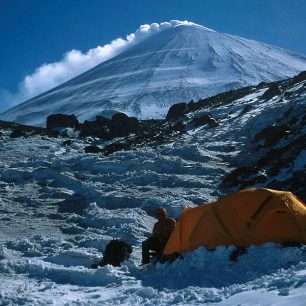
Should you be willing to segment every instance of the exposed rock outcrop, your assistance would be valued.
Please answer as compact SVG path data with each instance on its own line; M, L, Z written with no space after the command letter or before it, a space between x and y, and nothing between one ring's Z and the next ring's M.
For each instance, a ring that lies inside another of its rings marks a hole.
M306 71L304 71L300 72L297 76L296 75L293 79L291 83L291 85L293 85L303 81L306 80Z
M175 104L170 107L166 116L166 120L172 120L184 115L184 113L188 110L187 103L177 103L179 104Z
M88 146L86 146L84 150L85 150L85 153L100 153L101 151L101 150L98 146L92 145Z
M47 129L66 128L70 128L79 129L80 127L80 125L75 115L55 114L51 114L53 115L48 116L46 125Z
M262 99L266 99L267 100L272 98L280 94L281 94L281 92L278 86L274 83L272 83L272 85L266 90L262 96Z
M93 136L105 139L110 139L111 137L110 129L111 121L110 119L101 116L97 116L95 121L87 121L87 120L81 125L81 129L80 136L84 137L89 136Z
M97 116L95 121L85 121L81 126L81 131L80 136L86 137L87 136L94 136L105 139L111 139L117 137L122 137L127 136L132 133L139 133L141 129L141 125L138 119L133 117L130 117L123 113L117 113L113 115L111 120L107 118L101 116Z
M112 118L110 126L110 132L112 137L121 137L126 136L132 133L139 133L141 129L141 126L137 118L127 116L126 114L122 113L117 113L112 116Z
M212 126L217 126L218 124L217 120L216 120L213 118L208 114L203 114L201 115L196 117L192 120L192 124L194 124L196 126L200 126L208 124L209 126L214 127Z
M281 139L286 136L289 126L287 125L272 125L274 126L269 126L265 128L255 135L254 140L256 142L263 140L264 142L263 146L265 147L269 147L275 144Z
M27 136L26 132L21 129L16 129L10 134L10 138L14 138L25 137Z

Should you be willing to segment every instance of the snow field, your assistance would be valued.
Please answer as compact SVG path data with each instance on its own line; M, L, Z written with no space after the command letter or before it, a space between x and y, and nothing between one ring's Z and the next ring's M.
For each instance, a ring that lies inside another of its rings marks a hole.
M177 218L185 207L213 201L224 194L219 187L224 175L231 171L234 165L240 165L254 157L249 155L254 135L266 126L272 124L291 106L298 110L305 100L305 95L298 96L294 101L277 97L268 102L258 99L262 94L261 90L229 105L205 110L220 122L216 128L205 126L199 129L190 128L189 132L180 139L156 148L144 147L138 150L119 152L106 156L83 153L88 141L103 146L103 141L74 139L72 146L62 146L64 139L35 136L28 138L9 139L9 131L4 130L1 136L0 163L0 305L133 305L196 305L207 304L230 305L304 305L306 282L306 246L285 248L272 244L250 247L247 253L234 262L228 259L234 247L219 247L213 252L200 248L188 254L183 254L184 259L171 263L140 267L141 255L141 241L149 236L155 221L154 214L156 208L160 206L166 207L170 216ZM118 268L107 266L96 270L90 269L90 265L100 260L106 245L113 237L123 239L132 245L134 249L131 258ZM305 167L305 155L303 150L297 157L293 166L286 175L292 175ZM244 105L253 105L249 112L241 115Z

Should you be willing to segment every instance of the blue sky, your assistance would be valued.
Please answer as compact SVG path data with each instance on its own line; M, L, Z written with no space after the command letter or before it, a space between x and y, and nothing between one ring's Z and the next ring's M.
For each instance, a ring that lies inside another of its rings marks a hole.
M86 54L88 50L107 44L120 37L125 39L128 34L135 32L140 25L145 24L158 23L174 19L191 21L219 31L261 41L299 52L306 55L306 0L300 0L184 0L58 0L0 0L0 112L38 93L51 86L48 82L48 72L53 66L47 66L43 73L45 84L41 85L42 73L31 79L42 65L65 61L64 55L74 49ZM55 85L62 80L58 75L53 81ZM31 89L25 87L26 80L31 81ZM39 77L40 81L37 85L33 84Z

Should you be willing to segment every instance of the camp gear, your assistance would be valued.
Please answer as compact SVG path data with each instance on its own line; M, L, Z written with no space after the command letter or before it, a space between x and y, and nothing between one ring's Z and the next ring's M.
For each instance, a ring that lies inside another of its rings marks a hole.
M214 249L220 245L234 245L237 247L247 247L252 244L259 245L269 242L279 243L296 242L306 244L306 207L303 202L290 192L284 191L278 191L270 189L259 189L253 188L230 194L216 202L203 205L193 208L188 208L184 210L176 227L169 239L162 254L167 255L177 252L181 253L191 251L201 246L205 246L209 249Z
M124 260L129 258L133 250L131 246L125 242L121 240L116 239L112 239L107 245L104 252L103 257L100 263L100 264L93 265L92 268L96 268L99 266L104 266L108 264L115 266L120 266L120 265Z

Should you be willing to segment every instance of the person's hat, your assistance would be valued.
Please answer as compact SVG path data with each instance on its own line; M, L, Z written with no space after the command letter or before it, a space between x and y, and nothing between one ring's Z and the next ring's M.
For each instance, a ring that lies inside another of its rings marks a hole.
M159 208L157 208L156 211L156 215L161 215L166 216L167 214L166 209L161 207Z

